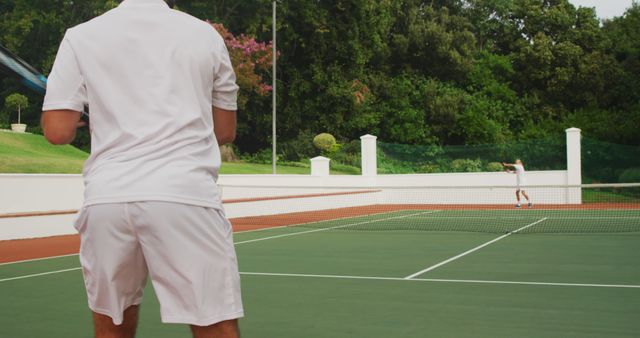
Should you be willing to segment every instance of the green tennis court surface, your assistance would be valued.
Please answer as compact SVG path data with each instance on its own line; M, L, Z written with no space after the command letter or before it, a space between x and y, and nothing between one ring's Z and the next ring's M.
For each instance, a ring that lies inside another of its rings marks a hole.
M242 337L279 338L345 337L638 337L640 324L640 210L524 210L409 210L235 234L240 264L246 317L241 322ZM77 255L34 261L0 265L0 337L91 337L91 323ZM143 305L138 337L190 337L186 326L160 324L159 309L152 288L148 287Z

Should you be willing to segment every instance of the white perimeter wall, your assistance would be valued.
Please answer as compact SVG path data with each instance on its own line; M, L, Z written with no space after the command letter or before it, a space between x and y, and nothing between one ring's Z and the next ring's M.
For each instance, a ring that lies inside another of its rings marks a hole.
M223 199L255 198L273 196L285 196L302 194L323 193L392 187L414 187L418 186L439 187L471 187L490 186L515 187L516 181L515 175L502 172L494 173L457 173L435 174L393 175L381 175L370 177L351 175L339 175L320 177L305 175L221 175L218 183L222 186ZM0 174L0 214L13 213L70 210L79 209L82 205L84 188L81 175L56 175ZM529 171L527 175L527 183L532 186L541 185L567 185L567 171ZM466 202L463 195L454 200L459 203L488 203L495 204L495 198L483 200L474 199ZM421 203L436 203L437 201L421 201ZM555 203L565 203L554 198Z
M225 200L352 191L358 191L389 187L411 188L416 186L447 187L442 189L384 189L380 192L359 194L235 203L225 204L227 217L239 217L277 214L284 212L319 210L341 207L377 204L435 204L458 203L483 204L514 204L515 175L502 172L491 173L463 173L365 176L349 175L339 175L320 177L304 175L221 175L219 180ZM56 175L4 174L0 177L0 214L68 210L79 209L82 205L84 188L81 175ZM0 218L0 240L49 236L75 233L73 226L74 215L47 216L11 218ZM528 189L537 203L573 203L568 189L532 188ZM532 171L527 173L528 185L567 185L567 171ZM502 186L501 188L485 189L471 188L483 186ZM448 187L464 187L459 189L453 189Z
M342 207L377 204L510 204L514 202L515 175L503 172L485 173L457 173L401 175L376 175L376 136L366 135L362 138L363 176L349 175L325 176L328 170L316 171L316 175L221 175L218 183L222 186L224 200L270 197L378 189L382 191L359 194L258 201L237 203L225 203L228 218L276 214L284 212L318 210ZM0 174L0 214L70 210L80 209L83 201L83 183L80 175L50 175ZM581 204L581 188L552 188L535 186L566 185L577 185L581 184L580 159L580 130L576 128L566 129L567 149L567 171L533 171L527 173L528 190L535 203ZM75 233L72 223L74 215L36 217L0 218L0 240L21 238L38 237ZM430 188L426 189L408 189L416 186ZM479 188L493 186L494 188Z

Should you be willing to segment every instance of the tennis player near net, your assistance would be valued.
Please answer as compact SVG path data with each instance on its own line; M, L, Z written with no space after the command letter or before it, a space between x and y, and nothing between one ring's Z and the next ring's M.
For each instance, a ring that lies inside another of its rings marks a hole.
M220 164L219 145L230 142L235 138L237 85L235 75L222 37L207 23L171 8L162 0L125 0L117 8L67 31L62 41L49 79L43 107L42 124L45 136L53 144L67 144L74 139L83 107L89 104L91 111L91 154L84 167L85 200L75 224L81 236L80 258L96 337L134 337L139 309L147 276L151 279L160 303L162 322L190 324L194 337L238 337L237 318L243 317L237 261L232 240L232 229L222 210L219 190L215 182Z
M530 209L533 205L528 195L523 187L527 186L525 175L525 170L522 162L520 159L516 159L514 164L505 163L503 162L502 164L509 173L515 173L517 178L516 197L517 201L516 208L521 208L521 197L520 195L524 196L527 201L527 205ZM509 168L513 168L513 170L509 170Z

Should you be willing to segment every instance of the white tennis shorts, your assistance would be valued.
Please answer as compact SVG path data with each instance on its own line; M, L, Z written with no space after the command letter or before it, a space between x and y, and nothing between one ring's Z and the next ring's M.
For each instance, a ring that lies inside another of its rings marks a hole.
M211 325L221 321L239 318L243 316L237 260L233 243L231 225L221 210L177 203L145 202L88 205L79 212L75 225L81 236L80 259L83 271L89 306L94 312L110 316L116 326L123 322L123 311L130 306L141 303L146 280L149 275L160 303L162 321L166 323L182 323L203 326Z

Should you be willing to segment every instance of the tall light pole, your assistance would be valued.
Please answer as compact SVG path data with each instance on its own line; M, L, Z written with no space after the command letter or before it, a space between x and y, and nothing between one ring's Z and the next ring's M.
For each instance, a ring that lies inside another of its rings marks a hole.
M272 172L275 176L276 172L276 164L277 160L276 149L276 64L277 60L276 37L276 1L273 1L272 10L272 49L273 58L272 65L273 69L272 70L272 125Z

